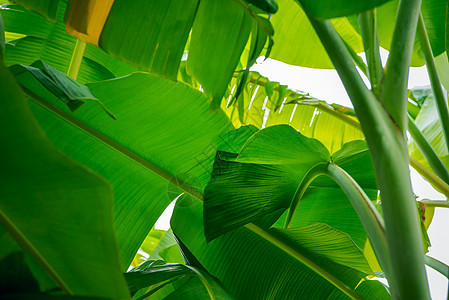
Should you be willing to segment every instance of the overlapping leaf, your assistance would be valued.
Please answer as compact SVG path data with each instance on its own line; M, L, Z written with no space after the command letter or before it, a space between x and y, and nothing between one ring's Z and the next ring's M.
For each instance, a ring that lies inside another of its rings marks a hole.
M269 13L273 14L277 12L278 8L278 6L275 0L244 0L247 2L261 9L267 13Z
M449 168L449 155L439 119L439 117L434 98L430 88L424 88L420 89L416 89L412 90L412 93L417 95L422 95L423 102L422 107L415 121L416 124L441 159L447 168ZM412 157L413 157L422 163L428 165L423 155L414 142L411 142L409 146L409 151Z
M2 148L2 156L6 158L2 164L0 214L0 220L9 230L12 236L29 251L65 292L71 294L125 298L129 295L120 270L117 249L112 220L112 190L109 184L95 174L63 155L49 142L33 117L23 98L21 90L5 67L0 66L2 110L0 110L2 126L2 137L6 142Z
M80 106L84 104L86 100L97 101L109 116L115 119L115 117L102 103L102 102L95 98L87 87L81 84L49 65L41 61L36 61L31 66L19 65L13 65L10 69L14 76L18 76L24 72L30 72L46 89L52 93L65 104L72 112L77 110Z
M173 230L176 235L210 273L218 278L236 299L277 299L281 298L294 299L325 299L334 293L341 297L345 297L337 288L297 260L294 253L301 253L351 288L354 289L360 279L367 274L356 269L370 272L362 253L353 243L348 236L321 224L317 224L299 229L275 230L268 231L263 237L249 228L240 228L207 243L204 237L201 202L192 199L184 198L177 201L171 223ZM326 252L333 246L325 247L326 240L332 240L335 247L332 251ZM308 233L301 242L297 230ZM294 250L285 251L287 245ZM347 257L348 261L343 262Z
M266 215L274 213L273 220L267 222L269 227L279 215L291 205L301 184L307 176L322 166L316 175L325 173L325 169L331 158L326 148L317 140L308 138L297 132L291 127L283 125L266 128L252 135L244 144L243 148L234 153L218 152L211 177L205 191L204 215L206 239L211 240L224 233L250 222L258 222ZM312 182L310 190L299 203L292 221L294 227L308 224L325 219L329 225L348 232L362 248L367 235L346 197L336 184L327 178L319 178ZM362 140L347 144L338 152L333 155L332 160L350 173L360 185L366 189L373 200L378 195L374 173L366 145ZM248 137L253 131L251 126L246 132L239 128L240 139L227 140L227 145L243 146L243 137ZM342 211L346 211L344 220L338 217ZM338 209L342 210L339 214Z
M148 74L138 73L118 79L88 84L87 86L95 97L102 101L117 116L117 120L112 119L93 103L85 103L82 108L70 115L65 107L29 73L24 73L18 78L22 85L35 94L39 100L29 102L34 114L52 142L69 156L95 171L113 184L115 197L114 204L114 217L122 267L126 269L146 236L166 206L172 201L176 191L176 196L181 192L181 188L195 194L202 191L209 177L216 146L213 140L222 133L234 129L223 112L209 113L209 102L203 94L184 84L168 81Z
M103 28L99 42L99 46L112 56L118 58L139 68L175 80L188 36L197 12L199 0L179 1L175 0L161 1L137 1L115 0ZM79 15L74 20L80 20Z
M203 270L192 266L188 266L180 264L166 263L163 261L148 261L124 275L132 293L146 288L146 293L137 299L143 299L150 296L157 296L157 292L167 284L178 285L165 299L231 299L227 292L221 285L218 280Z
M200 82L205 92L218 107L226 90L228 82L230 81L240 59L240 55L235 54L243 52L251 31L252 17L235 1L222 2L224 1L205 0L207 1L201 1L193 28L187 65L187 72Z
M259 219L267 214L289 206L294 196L299 184L312 167L320 163L326 163L329 159L329 154L326 148L316 140L307 138L297 132L289 126L281 125L267 128L252 136L245 145L233 163L223 156L227 153L218 152L211 177L205 191L204 215L205 221L205 231L207 239L211 240L228 231Z
M33 11L54 22L57 20L57 19L59 0L17 0L15 2L23 6L28 9L28 10Z
M445 51L445 47L444 43L445 39L445 10L447 5L447 1L441 0L423 0L422 2L421 11L428 34L434 56L438 56ZM377 8L377 24L380 46L389 51L393 33L399 2L398 0L394 0L385 3ZM421 66L424 64L424 60L420 44L417 35L414 44L414 48L412 58L412 66Z
M371 9L391 0L379 0L371 1L349 0L351 1L343 0L297 0L312 17L328 19L332 18L346 16L358 13L366 10Z
M274 45L270 57L277 60L290 64L305 67L332 69L333 66L315 32L303 11L295 0L278 0L279 8L278 12L272 16L271 22L275 31L274 40ZM342 36L343 40L357 52L363 52L363 44L360 36L351 25L346 18L331 20L338 33Z
M7 49L6 54L5 61L7 65L20 64L29 65L38 60L42 60L63 73L67 72L75 44L76 39L66 33L63 18L66 5L64 0L59 4L58 23L53 23L16 5L7 5L2 7L1 13L5 23L5 31L9 34L17 35L18 39L11 41L6 45ZM82 83L90 82L108 79L129 74L137 69L116 59L111 57L98 48L92 45L87 45L77 80Z

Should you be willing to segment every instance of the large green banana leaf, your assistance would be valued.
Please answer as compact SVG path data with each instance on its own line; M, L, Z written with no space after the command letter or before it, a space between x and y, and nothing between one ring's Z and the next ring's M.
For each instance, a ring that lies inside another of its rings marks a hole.
M229 133L225 139L226 148L219 147L219 150L231 151L229 144L238 150L232 153L218 151L210 180L205 190L204 219L206 237L209 241L224 233L250 222L256 222L262 226L271 226L281 213L292 205L299 186L309 176L318 170L320 175L330 160L346 170L365 190L373 201L377 196L376 181L368 150L365 143L361 141L355 141L344 145L342 149L330 158L328 151L319 141L305 137L289 126L277 125L254 133L253 127L238 129L235 134ZM351 205L344 194L335 183L321 176L311 183L307 192L293 208L295 212L290 224L293 228L323 221L332 227L347 232L362 249L366 239L366 233ZM274 213L273 220L263 220L263 224L259 223L264 215Z
M273 26L275 33L273 38L275 42L270 56L272 58L290 64L305 67L328 69L332 69L333 66L306 15L295 0L278 0L279 8L278 12L272 16L271 22ZM346 18L331 20L336 29L348 45L349 45L357 52L363 52L363 44L360 36L351 25Z
M99 42L99 46L112 56L116 57L137 67L168 78L175 79L188 36L197 12L199 0L189 0L179 1L175 0L155 1L137 1L115 0L103 28ZM80 15L74 17L73 22L85 22ZM83 6L82 2L78 1L78 5ZM220 35L215 41L220 40ZM68 23L73 20L69 18ZM94 18L90 22L95 22ZM72 5L72 13L74 8ZM76 23L71 25L76 26Z
M253 6L247 4L243 1L234 1L224 2L191 0L187 1L134 1L130 5L129 1L118 0L96 5L93 1L73 1L66 12L66 1L59 1L58 24L47 25L62 29L65 20L67 32L82 40L97 45L112 56L139 68L166 78L176 79L188 37L192 27L192 36L189 42L190 48L188 59L189 71L202 85L206 94L217 103L221 101L227 85L238 63L250 35L251 28L256 32L262 29L266 34L261 42L262 47L272 34L268 20L263 11L253 11ZM27 41L26 46L35 50L55 41L53 35L49 41ZM57 66L46 58L39 57L64 72L68 65ZM64 47L66 51L72 51L73 44L59 44L55 47ZM90 66L98 72L106 72L99 66ZM12 63L30 64L31 62L16 61ZM63 38L68 34L64 31L59 31ZM34 56L33 62L39 58ZM23 28L28 25L18 25ZM92 40L92 35L98 35ZM257 57L261 51L256 52ZM84 77L81 82L86 82ZM64 10L66 17L64 21ZM208 63L204 64L205 59Z
M93 95L104 103L116 116L118 120L113 120L98 106L93 103L87 103L72 115L64 105L29 73L23 73L17 77L21 84L34 95L34 99L29 102L34 114L52 142L70 157L80 162L108 180L114 187L114 218L122 268L126 269L146 236L167 205L184 189L195 195L202 191L208 180L216 148L215 137L234 128L223 112L209 113L209 101L202 93L182 83L177 83L143 73L138 73L117 79L87 84Z
M199 81L204 88L205 93L209 95L215 103L220 103L222 98L225 93L228 83L231 79L240 59L240 55L243 51L248 40L251 30L252 19L249 13L243 10L241 6L235 1L221 1L207 0L201 2L198 13L192 32L189 56L187 63L187 72Z
M204 237L201 202L191 198L186 197L178 199L171 222L173 230L177 236L209 272L220 280L233 296L237 299L324 299L331 297L344 298L343 293L298 260L298 253L302 254L329 272L350 289L354 289L362 278L371 272L362 253L353 243L348 236L320 223L300 228L283 230L275 229L267 232L254 226L241 228L226 234L208 243Z
M59 70L65 73L67 72L75 44L76 39L66 33L63 18L66 5L64 0L59 5L58 23L53 23L43 18L16 5L8 5L3 7L0 11L4 20L6 34L19 34L21 38L8 42L5 61L6 65L21 64L29 65L37 60L42 60ZM80 71L77 78L81 83L98 81L126 75L137 70L137 69L110 56L100 49L92 45L87 45L81 65Z
M99 15L104 13L105 6L91 4L87 2L75 1L71 7L67 23L67 31L71 34L90 43L97 44L109 54L146 71L174 80L177 78L178 71L187 41L191 32L189 43L189 53L187 61L189 73L200 82L206 94L216 103L214 109L218 107L223 95L247 43L254 23L253 35L257 32L259 27L264 27L269 20L254 11L243 1L231 1L199 0L179 1L174 0L164 1L151 1L143 0L130 2L125 0L114 0L104 24L98 21ZM90 32L95 30L100 32L97 39L92 40ZM87 10L91 14L86 17L79 13ZM263 47L268 36L262 42ZM88 37L83 39L87 32Z
M11 234L25 249L29 251L65 292L69 294L124 298L129 294L120 271L118 252L113 228L112 205L112 190L110 185L96 174L68 158L55 149L45 136L26 104L21 90L11 75L4 66L0 66L2 110L0 110L2 127L2 139L7 142L2 145L2 167L0 207L0 220L7 227Z
M304 8L310 15L316 18L323 18L327 19L351 15L360 12L371 9L384 3L391 0L375 0L373 1L367 0L304 0L297 0Z

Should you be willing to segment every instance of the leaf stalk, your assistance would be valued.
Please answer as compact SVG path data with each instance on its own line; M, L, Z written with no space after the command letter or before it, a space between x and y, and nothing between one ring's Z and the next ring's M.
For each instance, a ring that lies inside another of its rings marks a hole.
M411 136L422 153L437 176L438 175L444 181L449 184L449 173L441 160L438 155L424 136L422 132L418 129L416 125L413 121L409 115L408 120L408 126L409 132Z
M381 81L383 76L383 70L379 50L379 43L377 33L377 21L375 13L376 9L374 9L361 12L358 16L358 20L360 28L365 51L368 68L368 77L370 80L372 90L378 99L380 96Z
M68 70L67 75L75 80L76 80L79 72L81 63L83 58L86 45L86 43L81 41L82 40L77 39L73 53L71 59Z
M408 73L411 62L414 40L420 12L421 0L401 0L399 4L398 14L396 20L388 59L386 67L381 96L381 101L386 109L403 133L407 130L407 93Z
M418 28L418 33L419 39L424 56L429 78L434 96L442 127L443 134L446 142L447 149L449 152L449 111L447 103L442 87L438 74L436 65L427 33L423 19L421 13L419 17Z
M411 299L413 298L430 299L424 264L421 233L415 201L413 196L409 172L407 148L404 135L381 105L372 92L368 90L360 76L355 69L350 56L336 31L328 20L317 20L309 16L310 21L323 44L341 79L352 102L364 133L366 137L376 171L376 175L381 194L387 239L391 263L391 270L388 276L393 298ZM395 29L392 51L393 56L389 58L390 67L385 75L382 96L386 99L384 103L394 107L389 109L396 119L400 116L405 119L407 95L406 83L411 57L411 47L413 40L420 4L419 0L401 1L397 23L399 28ZM403 103L393 103L393 98L396 102L398 93L402 94ZM413 18L413 14L407 15L417 9L415 22L403 18ZM398 35L409 31L414 31L404 37ZM403 124L400 117L399 120L398 124Z

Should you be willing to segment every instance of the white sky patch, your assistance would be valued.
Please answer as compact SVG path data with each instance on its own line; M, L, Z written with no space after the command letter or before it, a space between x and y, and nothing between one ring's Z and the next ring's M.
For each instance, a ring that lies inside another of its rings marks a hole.
M312 127L313 122L316 116L318 116L320 113L316 107L314 111L314 112L310 121L309 127Z
M157 229L160 230L164 230L166 231L170 229L170 219L172 215L173 211L176 201L182 194L179 196L174 200L170 203L158 219L154 226L156 230Z
M289 120L289 123L291 123L295 114L296 110L298 106L299 105L294 105L294 107L292 111L292 113Z
M254 100L255 96L256 96L258 91L260 87L261 86L257 86L250 100L249 107L248 105L248 110L250 109Z

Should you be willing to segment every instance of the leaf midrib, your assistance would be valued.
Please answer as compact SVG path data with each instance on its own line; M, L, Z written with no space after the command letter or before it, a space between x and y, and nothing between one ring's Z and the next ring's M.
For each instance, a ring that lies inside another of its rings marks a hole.
M146 160L137 154L133 152L94 129L93 129L77 119L43 99L31 91L22 86L24 90L30 97L35 102L45 109L51 112L73 126L94 138L100 142L114 150L148 170L157 175L164 180L176 186L185 192L202 201L204 200L204 195L182 181L178 178L166 172L157 166Z
M182 190L201 201L204 202L204 195L177 178L169 174L153 164L144 159L140 156L95 130L53 105L49 103L28 89L22 87L32 100L45 109L49 111L85 133L93 137L100 142L123 155L129 159L142 166L166 181L178 187ZM342 282L330 274L294 249L283 243L269 233L251 223L244 225L244 227L261 237L302 263L329 282L348 296L353 299L362 299L357 293Z

